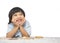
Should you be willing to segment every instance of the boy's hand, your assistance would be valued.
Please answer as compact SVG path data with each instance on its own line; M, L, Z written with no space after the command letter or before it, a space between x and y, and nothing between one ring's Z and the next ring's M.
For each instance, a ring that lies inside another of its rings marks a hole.
M24 19L19 19L15 21L18 23L16 24L23 25L26 20Z
M19 25L23 25L24 24L26 20L25 19L23 20L19 23Z
M12 23L16 26L20 27L20 25L23 25L26 20L24 19L18 20L20 19L12 19Z
M14 25L14 26L19 27L19 23L17 22L15 22L17 21L13 19L12 21Z

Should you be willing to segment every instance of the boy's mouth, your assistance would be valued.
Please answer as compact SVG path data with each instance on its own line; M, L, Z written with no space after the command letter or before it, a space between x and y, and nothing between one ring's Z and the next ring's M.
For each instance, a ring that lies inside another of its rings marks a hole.
M17 19L16 22L18 22L18 23L23 21L21 20L23 19Z

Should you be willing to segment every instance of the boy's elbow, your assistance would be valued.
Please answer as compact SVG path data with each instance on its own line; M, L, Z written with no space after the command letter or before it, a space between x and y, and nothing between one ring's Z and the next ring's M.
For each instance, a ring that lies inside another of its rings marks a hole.
M10 35L6 34L6 38L12 38Z

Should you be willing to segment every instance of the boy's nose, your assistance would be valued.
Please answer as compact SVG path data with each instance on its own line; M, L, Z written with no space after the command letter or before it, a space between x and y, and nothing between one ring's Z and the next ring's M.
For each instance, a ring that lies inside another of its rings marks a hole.
M18 18L21 18L21 16L18 16Z
M20 19L21 17L22 16L18 16L17 19Z

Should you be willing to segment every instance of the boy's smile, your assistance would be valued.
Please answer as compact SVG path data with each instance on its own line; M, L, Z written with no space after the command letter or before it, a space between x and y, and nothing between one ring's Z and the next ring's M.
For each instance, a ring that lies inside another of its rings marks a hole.
M23 21L21 20L23 19L17 19L16 22L18 22L18 23Z

